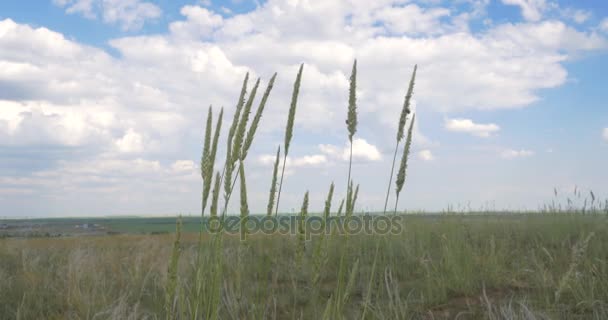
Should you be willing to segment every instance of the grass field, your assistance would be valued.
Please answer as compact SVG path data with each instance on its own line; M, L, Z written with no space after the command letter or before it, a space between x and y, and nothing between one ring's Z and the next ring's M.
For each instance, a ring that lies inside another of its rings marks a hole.
M350 319L361 318L364 311L367 319L574 319L608 319L608 218L604 215L560 214L478 215L407 216L402 234L382 236L351 235L346 243L346 236L334 235L326 238L324 248L318 252L319 237L306 243L305 258L298 257L298 238L289 236L253 236L244 244L235 236L225 236L222 255L221 292L218 311L220 319L309 319L322 317L327 302L336 285L342 251L348 270L348 298L344 302L344 317ZM90 237L0 239L0 319L120 319L166 318L165 299L167 275L175 235L122 235ZM187 314L194 288L199 234L186 232L182 236L177 282L182 314ZM211 238L204 235L201 252L210 251ZM203 269L215 262L204 260Z

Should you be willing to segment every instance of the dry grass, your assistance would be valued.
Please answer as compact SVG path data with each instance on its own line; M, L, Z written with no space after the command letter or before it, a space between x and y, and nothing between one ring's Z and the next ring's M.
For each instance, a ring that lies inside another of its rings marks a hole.
M339 260L346 247L345 263L350 271L357 260L360 266L343 280L350 296L342 310L344 318L358 318L367 304L367 319L452 318L461 313L461 318L520 319L604 319L608 312L608 225L605 216L537 215L539 216L415 217L406 218L404 233L398 236L351 236L347 248L340 236L327 236L321 263L314 259L317 237L305 250L301 266L297 266L298 237L249 235L248 245L240 249L238 236L224 236L221 287L218 314L220 319L303 318L322 317L326 303L336 288ZM168 268L174 240L172 235L144 236L125 236L87 238L5 239L0 241L0 319L118 319L165 318L164 303ZM184 310L180 314L187 316L196 270L198 234L183 234L181 241L182 251L177 282ZM203 239L203 254L211 252L213 239L206 235ZM375 243L376 239L380 243L377 258ZM586 244L584 252L580 250L582 242ZM206 267L212 262L204 259ZM577 261L573 268L573 255ZM586 240L593 231L594 237Z

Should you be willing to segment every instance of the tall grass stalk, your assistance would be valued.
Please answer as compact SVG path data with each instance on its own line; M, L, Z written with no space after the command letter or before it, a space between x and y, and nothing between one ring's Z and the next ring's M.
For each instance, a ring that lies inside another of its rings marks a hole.
M249 210L247 196L247 190L245 174L244 166L241 160L239 164L240 188L240 206L241 228L241 239L246 241L247 233L247 228L245 224L247 219L249 215Z
M212 142L210 147L208 147L211 130L211 125L212 111L210 106L209 113L209 117L207 123L207 129L205 135L205 145L201 162L201 175L203 179L202 209L202 216L204 216L209 194L210 194L213 176L215 162L217 151L223 116L223 109L222 107L216 124Z
M258 127L263 114L264 109L267 102L270 94L274 85L277 74L278 73L274 73L269 82L260 102L253 120L247 134L241 153L240 159L244 161L252 144L256 131Z
M345 201L345 199L342 199L339 206L337 213L337 216L340 217L342 213Z
M275 198L276 194L277 180L278 169L280 158L280 145L277 149L277 151L276 156L274 164L270 190L269 195L269 199L267 207L267 216L271 216L273 211Z
M396 214L398 205L399 197L405 182L407 165L408 160L411 146L413 131L415 120L415 114L411 120L410 125L408 130L408 134L404 148L400 166L395 183L396 183L396 196L395 203L394 214Z
M356 59L353 64L352 70L350 78L349 96L347 118L346 123L349 136L350 147L349 166L348 170L347 187L350 186L351 180L352 155L353 153L353 136L355 135L357 128L357 118L356 95L356 87L357 65Z
M316 245L313 252L312 261L312 268L313 266L312 275L313 303L315 306L319 305L318 301L321 289L319 285L323 274L323 270L326 266L328 261L327 246L326 242L327 223L330 217L332 200L335 186L333 182L332 182L326 198L323 214L321 222L322 224L320 229L321 231Z
M248 129L246 138L243 138L245 132L251 109L260 80L258 79L243 110L235 136L232 154L231 170L234 170L237 162L241 163L245 160L254 138L256 131L258 127L267 101L274 84L277 74L275 73L269 82L257 110L249 130ZM225 200L224 215L228 205L231 193L234 188L237 179L239 175L240 170L231 182L228 176L225 182Z
M217 217L218 207L219 197L221 186L221 177L219 172L216 172L216 174L214 186L212 193L212 199L210 207L210 216L213 217Z
M404 136L404 128L407 120L407 116L411 113L410 102L413 92L416 74L417 69L417 65L415 65L409 84L409 86L407 91L399 120L398 129L393 159L392 162L388 185L383 213L386 213L390 192L396 159L397 154L400 143Z
M241 153L246 132L248 119L256 92L259 85L260 79L258 78L245 104L241 113L241 117L238 121L231 146L227 146L232 149L230 155L230 159L226 159L227 162L226 167L226 173L224 179L224 196L225 202L222 216L225 216L233 189L239 172L237 170L237 176L235 176L233 181L232 175L237 163L241 157Z
M247 86L249 75L249 73L247 73L243 82L243 83L231 125L229 129L227 140L226 155L224 167L220 181L224 181L224 200L227 206L229 195L231 191L231 187L233 167L233 158L232 153L234 136L236 132L239 122L241 112L243 107L245 103L245 98L247 90Z
M337 282L335 290L328 302L332 306L328 306L330 317L327 319L342 319L344 316L344 306L347 304L352 286L358 267L358 259L351 269L350 275L347 282L346 273L346 256L349 246L349 233L345 231L345 237L342 245L339 265L338 269ZM348 187L346 202L346 207L345 218L342 223L347 226L354 211L359 187L357 186L354 192L352 180Z
M277 196L275 215L278 215L279 206L280 202L280 198L285 170L290 145L293 133L297 103L300 87L303 69L304 64L301 64L295 81L294 83L290 107L287 120L284 143L284 157L282 167L281 176L279 184L279 188Z
M177 273L181 250L181 244L180 246L182 224L182 220L181 215L176 223L176 233L171 256L171 259L168 266L167 275L167 280L165 302L165 306L166 316L167 320L176 319L175 308L177 298L176 291L177 293L178 277Z
M201 177L203 181L203 188L201 200L202 200L201 211L201 216L204 216L205 206L205 191L207 187L207 175L209 159L210 147L212 131L212 123L213 119L212 106L209 106L205 129L203 148L200 164Z
M303 266L302 265L302 260L306 250L306 221L308 214L309 197L309 193L310 192L306 191L303 201L298 222L297 223L298 240L298 244L296 252L297 256L297 262L299 267Z

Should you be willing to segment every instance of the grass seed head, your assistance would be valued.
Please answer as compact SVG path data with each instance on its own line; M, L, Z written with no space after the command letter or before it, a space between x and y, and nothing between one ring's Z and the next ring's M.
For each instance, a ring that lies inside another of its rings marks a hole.
M235 134L233 143L232 156L232 160L233 164L242 159L241 158L241 153L245 137L249 116L251 112L251 108L260 83L259 77L256 82L242 111L241 118L239 121Z
M346 122L349 135L349 139L352 143L352 139L356 132L357 128L357 117L356 94L356 87L357 65L357 61L355 60L353 65L351 74L350 78L349 99L347 118Z
M220 183L221 177L219 172L216 172L216 174L214 186L212 194L212 200L210 208L210 215L216 217L217 215L218 209L219 195L221 187Z
M411 113L410 102L413 92L415 81L416 74L417 70L417 65L415 65L410 81L407 93L405 97L404 103L400 117L399 125L398 130L397 137L397 141L401 141L404 136L404 128L407 120L407 116Z
M245 160L245 159L253 141L254 137L256 131L260 121L267 101L274 84L277 74L275 73L270 80L268 84L265 92L261 100L253 120L252 121L251 126L247 134L243 147L241 154L241 160Z
M301 81L303 69L303 64L301 64L294 84L293 89L290 107L287 122L285 135L284 146L284 150L286 156L289 150L290 143L292 138L293 132L297 102Z
M271 185L269 196L269 200L267 208L267 215L271 217L273 211L276 192L277 182L278 168L280 160L280 146L278 146L277 151L277 152L274 164Z
M415 114L412 118L408 131L408 135L406 140L400 166L395 183L396 183L396 193L398 196L403 187L405 181L406 175L407 164L409 156L411 146L413 131L415 120Z

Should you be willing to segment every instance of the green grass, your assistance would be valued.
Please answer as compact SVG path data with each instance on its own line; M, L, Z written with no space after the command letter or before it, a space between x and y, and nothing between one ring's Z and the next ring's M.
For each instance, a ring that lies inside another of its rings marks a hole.
M312 258L319 237L307 246L302 265L296 266L297 236L250 236L246 246L239 245L237 236L225 236L223 247L221 296L219 300L219 319L263 319L320 318L336 284L341 253L347 247L345 258L350 270L355 260L360 261L350 291L350 299L343 310L345 319L360 318L368 288L372 289L366 314L367 319L453 318L460 314L463 319L549 318L554 319L605 319L608 315L608 218L603 215L547 214L519 215L461 215L407 216L402 234L390 236L351 235L345 248L343 236L326 236L325 262ZM47 319L164 318L165 282L173 244L172 235L119 235L99 237L39 239L0 239L0 319ZM185 303L193 296L198 234L187 233L182 236L182 254L178 274L178 288ZM175 218L146 219L146 224L163 226L172 223L167 229L175 230ZM212 238L204 236L202 254L211 252ZM379 254L374 268L375 240L379 240ZM136 220L126 219L119 224L137 231L130 223ZM592 234L587 246L580 252L582 241ZM373 269L376 273L370 286L370 274ZM561 286L560 298L556 300L556 293ZM314 282L315 272L321 277Z

